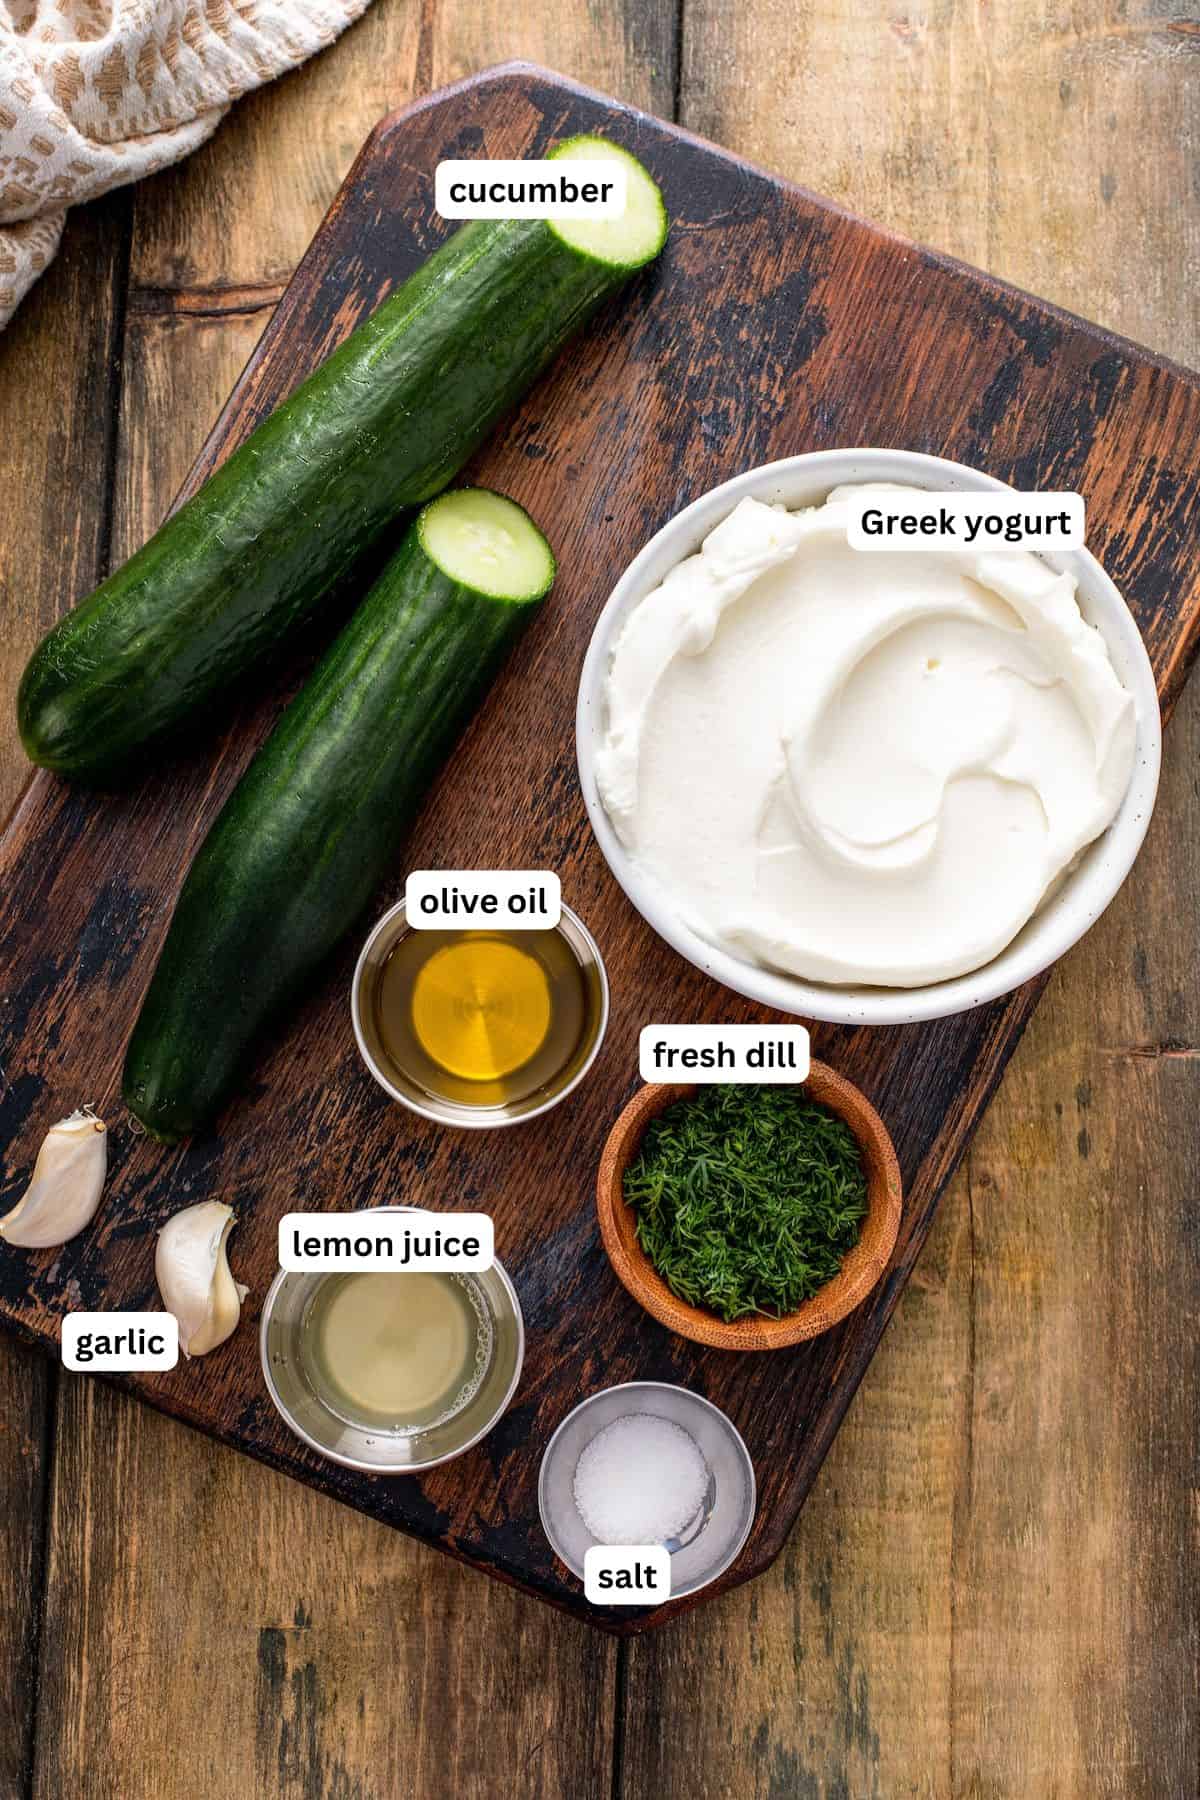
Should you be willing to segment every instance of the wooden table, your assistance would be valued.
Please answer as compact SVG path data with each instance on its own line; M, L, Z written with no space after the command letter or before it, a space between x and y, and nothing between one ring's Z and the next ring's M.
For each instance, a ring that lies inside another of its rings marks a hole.
M787 1551L770 1574L656 1635L620 1646L157 1417L110 1390L0 1343L0 1796L332 1800L502 1795L639 1800L901 1796L1184 1798L1197 1784L1196 1193L1200 1180L1200 999L1195 974L1200 687L1172 724L1158 815L1139 867L1109 914L1060 969L953 1188L905 1299ZM1183 4L958 0L912 12L874 0L806 8L776 0L524 0L378 0L365 20L315 64L240 105L209 147L178 169L72 215L61 257L0 342L1 691L8 696L36 635L157 523L368 127L412 95L514 54L534 58L681 122L904 232L960 255L1193 365L1200 363L1200 120L1194 99L1200 31ZM24 771L7 707L0 722L0 811L15 797Z

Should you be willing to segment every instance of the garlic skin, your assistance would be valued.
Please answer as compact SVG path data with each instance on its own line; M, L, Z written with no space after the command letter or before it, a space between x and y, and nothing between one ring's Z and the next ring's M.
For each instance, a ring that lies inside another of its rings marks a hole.
M241 1303L249 1289L233 1280L226 1254L226 1239L236 1220L232 1208L215 1200L189 1206L172 1217L158 1234L155 1263L156 1280L165 1309L177 1318L180 1346L187 1358L200 1356L224 1343L238 1326Z
M107 1131L103 1122L86 1106L53 1125L42 1141L27 1190L14 1208L0 1220L0 1237L15 1247L41 1249L61 1246L82 1231L94 1217L100 1202L107 1169Z

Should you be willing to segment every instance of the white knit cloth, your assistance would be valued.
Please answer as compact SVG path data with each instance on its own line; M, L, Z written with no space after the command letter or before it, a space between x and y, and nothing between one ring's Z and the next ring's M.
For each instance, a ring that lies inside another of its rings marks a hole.
M0 0L0 327L6 321L57 250L67 208L177 161L211 136L232 101L301 62L328 43L365 10L370 0Z

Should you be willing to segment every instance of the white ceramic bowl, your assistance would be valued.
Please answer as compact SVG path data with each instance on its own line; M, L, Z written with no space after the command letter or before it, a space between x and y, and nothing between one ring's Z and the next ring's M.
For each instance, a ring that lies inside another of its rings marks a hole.
M595 774L595 754L605 726L603 689L616 640L629 613L746 496L796 509L821 503L838 484L886 480L934 490L1006 490L1008 485L981 471L935 457L900 450L859 449L812 452L750 470L703 495L671 519L648 543L622 576L598 619L582 669L576 723L579 774L590 822L610 869L637 910L666 941L705 973L748 998L783 1012L844 1024L896 1024L951 1015L990 1001L1038 975L1075 943L1107 907L1131 867L1148 827L1160 773L1161 733L1156 687L1146 649L1128 607L1096 559L1087 550L1046 556L1047 563L1076 577L1081 613L1104 635L1114 667L1135 702L1137 726L1134 770L1129 789L1111 826L1084 854L1068 878L999 956L972 973L912 989L820 984L767 970L709 945L679 919L662 890L640 872L620 842L600 801Z

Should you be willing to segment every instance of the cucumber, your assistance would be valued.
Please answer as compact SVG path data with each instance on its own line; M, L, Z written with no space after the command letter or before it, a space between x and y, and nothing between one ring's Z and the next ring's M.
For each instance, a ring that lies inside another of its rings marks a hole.
M18 695L18 727L30 760L75 779L107 782L146 767L141 753L223 696L231 682L280 646L395 517L442 491L492 427L603 300L662 248L668 225L658 188L634 157L603 140L579 137L560 146L555 156L619 160L628 171L628 201L622 219L594 221L476 221L464 226L300 387L141 549L47 635L26 667Z
M482 699L505 652L554 581L555 560L543 535L518 505L487 490L465 489L444 494L423 509L381 576L251 762L199 850L187 877L127 1051L123 1082L125 1103L153 1135L171 1142L209 1122L242 1072L263 1029L307 988L323 961L363 912L451 748Z

